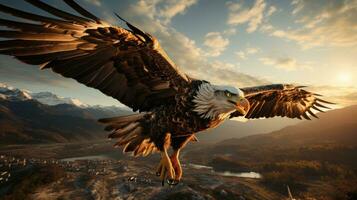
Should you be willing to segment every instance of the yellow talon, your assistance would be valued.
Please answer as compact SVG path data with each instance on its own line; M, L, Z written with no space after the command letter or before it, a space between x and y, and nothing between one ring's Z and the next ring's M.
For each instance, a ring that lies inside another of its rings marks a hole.
M174 181L178 183L180 180L182 176L182 169L181 164L179 158L179 150L177 150L171 155L170 159L173 167L175 171L175 176Z
M166 150L164 150L161 154L161 160L157 168L156 173L158 175L159 175L163 185L164 185L165 179L171 180L175 178L175 170L172 165L171 161Z

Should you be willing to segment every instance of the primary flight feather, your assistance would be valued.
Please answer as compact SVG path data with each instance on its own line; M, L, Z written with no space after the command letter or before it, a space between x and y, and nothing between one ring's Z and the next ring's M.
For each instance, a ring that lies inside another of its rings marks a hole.
M322 111L321 108L328 108L323 104L330 103L318 98L318 95L289 84L277 84L237 89L233 87L213 85L207 81L194 79L182 72L168 56L160 46L157 39L117 16L126 23L129 29L111 25L95 16L80 6L74 0L64 0L78 15L65 12L38 0L25 0L31 4L58 18L43 16L23 11L0 4L0 11L26 20L26 22L0 19L0 25L9 28L0 31L0 37L8 39L0 41L0 53L12 56L28 64L40 65L42 69L49 69L65 77L72 78L85 85L99 90L103 93L116 99L139 113L131 115L98 120L107 125L105 129L111 132L109 137L117 140L114 146L122 146L124 152L132 152L136 156L141 155L146 156L153 152L160 152L162 158L157 169L157 174L163 182L167 180L168 184L177 184L182 176L182 170L179 158L179 151L190 141L195 141L195 133L218 126L227 119L240 116L248 118L266 118L278 116L291 118L308 119L312 116L316 118L315 111ZM168 151L170 145L173 149L173 154L169 156Z

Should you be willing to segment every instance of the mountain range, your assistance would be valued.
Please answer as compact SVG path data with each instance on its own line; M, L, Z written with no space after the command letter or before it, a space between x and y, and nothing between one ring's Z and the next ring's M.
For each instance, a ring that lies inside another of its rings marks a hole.
M89 106L77 99L60 97L52 93L48 92L41 92L35 93L27 90L23 90L6 85L7 84L0 83L0 99L6 100L19 101L31 100L35 100L41 103L48 105L68 104L84 108Z
M109 117L133 113L123 108L112 106L89 106L76 99L60 97L49 92L34 93L30 91L18 89L4 84L0 84L0 144L44 143L53 142L67 142L88 140L97 139L102 139L106 138L105 133L101 125L97 123L97 118Z
M266 134L249 136L241 139L234 139L222 141L220 144L230 145L231 144L240 145L247 144L250 146L264 146L287 147L300 147L305 145L338 144L357 146L357 105L354 105L340 109L332 110L325 113L318 113L319 120L305 121L293 126L289 126L273 132Z

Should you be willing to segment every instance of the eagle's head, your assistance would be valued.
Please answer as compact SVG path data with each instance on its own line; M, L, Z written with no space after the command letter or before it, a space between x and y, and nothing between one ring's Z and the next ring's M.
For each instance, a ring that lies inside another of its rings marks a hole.
M244 93L239 89L229 86L220 86L212 85L209 83L202 83L199 87L193 100L195 107L194 111L198 113L202 118L219 119L225 119L229 117L232 113L236 111L240 112L243 116L247 113L250 107L248 100L244 97Z

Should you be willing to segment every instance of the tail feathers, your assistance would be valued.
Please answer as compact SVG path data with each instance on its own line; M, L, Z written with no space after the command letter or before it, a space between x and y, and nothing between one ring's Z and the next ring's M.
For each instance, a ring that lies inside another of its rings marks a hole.
M127 116L115 117L112 118L100 119L99 122L107 124L104 130L113 131L107 136L110 138L114 138L118 140L113 146L116 147L124 146L123 152L133 152L133 156L146 156L153 152L157 151L157 149L153 142L150 139L148 135L143 134L144 130L142 126L140 120L144 117L146 113L141 113Z
M122 136L124 136L131 132L140 126L140 123L138 122L134 122L129 124L124 127L113 127L112 125L110 130L111 130L115 129L114 130L110 135L107 136L110 138L118 138Z

